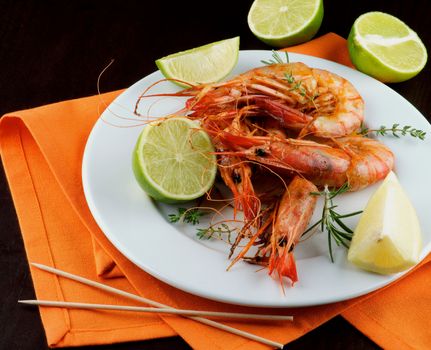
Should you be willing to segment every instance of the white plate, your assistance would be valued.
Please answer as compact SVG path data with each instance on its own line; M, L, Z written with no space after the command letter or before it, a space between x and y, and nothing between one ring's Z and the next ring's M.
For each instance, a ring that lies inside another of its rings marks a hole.
M121 117L135 118L132 113L138 97L146 87L162 78L161 72L155 72L136 83L117 98L102 115L92 130L85 149L82 172L84 191L90 209L97 223L114 246L135 264L155 277L179 289L207 298L230 303L263 307L284 307L307 306L329 303L356 297L377 289L399 278L401 274L382 276L359 270L347 262L345 248L335 249L335 263L330 262L325 234L319 233L295 248L299 281L293 288L286 287L283 295L278 281L269 277L266 270L258 271L256 266L240 262L227 272L229 246L219 241L200 241L195 236L196 228L185 224L172 224L167 221L167 214L175 212L175 207L157 204L142 191L136 182L131 167L131 153L143 126ZM395 171L417 210L423 231L424 246L421 257L425 257L431 246L431 217L429 207L431 170L429 159L431 152L431 128L428 122L409 102L385 85L359 72L333 62L305 55L290 54L290 61L301 61L310 66L329 70L342 76L352 82L364 99L366 105L365 114L367 125L374 128L395 123L402 125L412 125L427 132L427 139L423 141L409 137L400 138L386 137L381 138L396 154ZM141 113L159 116L179 110L183 106L184 100L171 98L145 98L139 108ZM363 209L372 192L376 189L376 185L365 190L342 196L337 202L345 213ZM259 60L271 58L271 51L240 51L239 62L232 76L262 64ZM154 87L151 92L171 92L179 90L172 83L166 82ZM317 208L312 222L316 221L321 208ZM122 128L114 127L108 123L131 127ZM357 223L357 218L351 221L352 226Z

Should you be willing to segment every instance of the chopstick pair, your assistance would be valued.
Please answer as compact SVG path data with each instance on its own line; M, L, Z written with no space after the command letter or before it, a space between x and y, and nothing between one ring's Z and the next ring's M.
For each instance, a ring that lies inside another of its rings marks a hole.
M253 314L239 313L221 312L203 311L183 309L163 308L128 306L103 304L72 302L68 302L45 300L18 300L18 302L24 304L54 307L62 307L80 309L96 309L111 310L124 311L143 312L152 313L171 314L185 316L197 316L218 317L234 319L270 320L274 321L279 320L283 321L292 320L292 316L276 315L269 315Z
M35 263L31 263L31 265L40 269L102 290L153 306L153 307L122 306L118 305L95 304L39 300L19 300L20 303L43 306L88 309L99 309L157 313L170 314L177 314L207 325L268 345L283 349L283 344L222 324L212 320L200 316L231 318L236 319L241 318L257 320L288 320L293 321L293 316L250 314L222 312L187 310L177 309L149 299L111 287L107 285L51 267L44 265Z

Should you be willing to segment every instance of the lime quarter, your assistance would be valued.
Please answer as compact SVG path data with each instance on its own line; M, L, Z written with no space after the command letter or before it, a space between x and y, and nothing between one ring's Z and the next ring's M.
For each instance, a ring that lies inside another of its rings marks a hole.
M348 255L349 261L366 270L382 274L388 274L400 272L409 268L418 263L422 245L421 229L415 209L401 186L395 174L391 172L386 178L369 200L354 232Z
M179 203L189 201L202 196L210 189L214 182L217 169L213 146L207 133L200 129L198 124L186 118L180 117L172 117L159 122L154 122L145 126L138 139L132 157L132 168L137 181L144 191L150 196L156 200L167 203Z
M357 18L352 27L348 39L348 46L351 59L357 69L383 82L401 82L410 79L419 73L424 67L427 61L427 51L424 45L416 33L401 20L391 15L380 12L370 12L364 14Z
M248 25L253 34L262 41L271 46L278 47L285 47L301 43L310 40L317 32L323 20L323 0L255 0L250 9L248 15Z
M223 40L166 56L155 61L157 66L165 77L171 79L180 86L187 87L190 85L180 83L183 81L191 84L210 83L220 81L230 73L237 63L239 51L239 37L235 37L229 39Z

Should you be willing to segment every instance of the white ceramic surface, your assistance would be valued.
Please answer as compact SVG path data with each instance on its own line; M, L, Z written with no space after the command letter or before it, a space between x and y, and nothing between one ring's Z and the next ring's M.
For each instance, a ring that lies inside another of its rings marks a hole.
M138 96L151 84L162 78L161 72L155 72L136 83L117 98L102 115L92 130L85 149L82 171L84 191L90 209L97 223L108 238L125 256L142 269L159 279L182 290L207 298L230 303L262 307L284 307L307 306L336 302L359 296L384 286L403 275L382 276L359 270L347 262L345 248L335 248L335 264L328 257L327 239L324 233L315 234L312 238L297 246L296 253L299 281L293 288L285 287L285 294L281 290L278 281L269 277L266 270L257 271L258 267L240 261L227 273L229 246L217 240L201 241L195 237L196 227L185 224L172 224L167 221L167 214L175 212L175 207L155 203L140 189L133 176L131 165L131 154L136 140L143 127L139 122L123 118L137 119L132 114ZM424 247L420 258L424 258L431 248L431 217L429 210L431 168L430 164L431 144L431 127L424 117L406 100L387 86L355 70L323 59L297 54L290 54L290 61L302 61L310 66L329 70L344 77L353 83L365 100L366 107L365 114L367 126L374 128L395 123L413 126L428 132L425 142L409 137L397 139L390 137L380 137L396 154L395 171L417 210L422 227ZM185 99L156 97L144 99L138 108L141 114L159 116L177 111L182 108ZM337 201L343 213L362 209L378 184L360 192L342 195ZM238 63L231 76L261 65L260 59L271 59L271 51L241 51ZM171 83L165 82L155 86L150 92L172 92L180 89ZM320 203L312 222L317 220L321 207ZM350 223L353 227L358 219L353 217Z

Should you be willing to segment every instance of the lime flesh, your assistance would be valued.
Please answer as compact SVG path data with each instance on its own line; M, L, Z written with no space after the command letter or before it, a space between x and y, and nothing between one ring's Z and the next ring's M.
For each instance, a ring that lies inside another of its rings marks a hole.
M151 123L145 127L138 139L132 157L132 165L135 177L142 188L148 195L159 201L166 203L177 203L189 201L202 196L210 189L214 182L217 169L213 146L209 137L196 123L186 118L177 117L165 119L161 122Z
M370 199L363 213L355 230L348 254L348 260L358 266L366 270L382 274L388 274L400 272L418 264L422 243L420 224L414 208L399 182L395 174L391 172Z
M166 78L173 79L173 82L181 86L187 87L191 84L210 83L220 81L230 73L237 63L239 51L239 37L232 38L212 43L192 49L172 54L156 60L156 64L162 73Z
M348 38L349 53L353 63L357 69L384 82L401 82L410 79L419 73L424 67L427 61L427 52L425 46L415 32L399 19L391 15L380 12L370 12L360 16L354 23Z
M270 46L279 47L284 47L293 45L310 40L317 32L323 20L323 0L255 0L252 5L248 14L248 24L250 29L256 37Z

